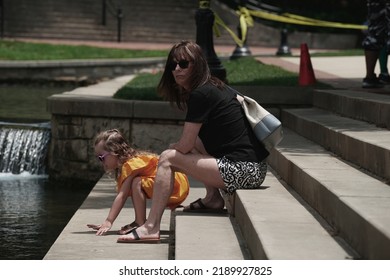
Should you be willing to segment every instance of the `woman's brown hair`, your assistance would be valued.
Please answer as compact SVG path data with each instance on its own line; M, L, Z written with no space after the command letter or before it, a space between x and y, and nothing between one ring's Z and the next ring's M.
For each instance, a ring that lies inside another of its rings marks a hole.
M157 90L158 94L171 103L176 104L179 109L185 109L189 93L198 87L208 82L210 82L221 89L224 83L217 78L212 76L205 56L200 46L190 41L182 41L179 43L175 44L169 52L165 67L162 77L158 85ZM190 87L188 91L181 87L176 83L173 75L171 66L174 61L178 61L182 59L185 59L191 62L193 65L189 83Z

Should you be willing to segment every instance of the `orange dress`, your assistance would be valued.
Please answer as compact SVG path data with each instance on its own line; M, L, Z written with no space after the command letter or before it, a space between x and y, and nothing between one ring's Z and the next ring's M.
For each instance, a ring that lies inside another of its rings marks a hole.
M141 186L148 199L152 199L153 192L154 182L157 170L158 161L158 157L154 155L148 154L142 154L134 157L126 161L122 166L120 175L117 181L117 192L119 192L125 179L135 174L136 177L141 177ZM189 182L187 176L184 174L179 172L175 172L175 177L173 189L172 193L169 198L167 205L167 207L173 209L180 205L184 201L188 195L189 191Z

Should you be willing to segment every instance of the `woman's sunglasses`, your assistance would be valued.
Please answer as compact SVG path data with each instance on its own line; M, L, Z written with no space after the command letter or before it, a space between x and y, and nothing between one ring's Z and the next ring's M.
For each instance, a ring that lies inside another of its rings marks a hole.
M178 64L181 69L187 69L189 65L190 62L186 60L181 60L178 62L172 62L170 65L171 72L172 70L173 72L176 68Z
M100 160L98 161L104 162L105 157L111 153L107 153L103 154L96 157Z

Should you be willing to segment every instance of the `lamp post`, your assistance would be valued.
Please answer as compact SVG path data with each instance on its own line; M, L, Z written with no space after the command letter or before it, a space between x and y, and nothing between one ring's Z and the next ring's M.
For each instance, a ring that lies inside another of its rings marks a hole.
M281 31L281 38L280 45L276 53L276 55L280 55L278 56L285 55L291 55L291 50L289 46L288 45L288 31L286 26L284 25ZM283 0L282 5L282 11L284 12L286 9L286 0Z
M4 9L4 5L3 0L0 0L0 38L3 38L4 34L4 14L5 16Z
M116 13L117 19L117 42L121 42L122 23L123 14L121 6L120 5L117 9L117 15Z
M210 8L210 0L208 1L199 1L199 7L195 14L196 28L197 26L196 35L196 42L202 49L205 55L212 75L215 76L223 81L226 81L226 71L216 54L214 49L213 38L213 26L215 18L213 12Z
M248 31L245 39L242 46L237 45L230 58L230 59L234 59L244 57L252 56L252 54L247 44ZM239 24L237 28L239 38L242 38L242 33L241 24ZM241 0L240 3L240 5L245 8L248 1L246 0Z
M230 58L231 59L236 59L238 58L252 56L252 54L247 44L247 36L244 41L242 46L237 45ZM238 29L238 34L241 39L242 37L241 27L239 24Z
M287 41L288 34L288 30L285 28L283 28L281 32L281 40L280 45L278 49L276 54L279 55L291 55L291 50L289 46L288 45L288 39Z

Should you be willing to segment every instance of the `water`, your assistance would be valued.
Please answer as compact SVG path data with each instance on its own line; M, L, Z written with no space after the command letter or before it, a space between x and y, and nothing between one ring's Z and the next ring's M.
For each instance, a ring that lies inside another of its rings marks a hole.
M94 183L77 181L53 180L46 175L46 163L47 145L50 139L49 126L50 115L46 111L46 98L51 95L69 90L69 87L54 87L27 85L0 85L0 220L0 260L38 260L42 259L75 212L79 207L93 187ZM18 124L1 122L2 121L23 122Z
M0 260L39 260L43 258L62 230L89 193L93 184L89 182L54 181L49 178L45 175L32 175L29 173L25 172L18 175L4 173L0 174L0 218L1 222L0 231Z
M75 85L55 85L25 84L21 85L15 84L0 84L0 120L3 120L15 122L28 122L30 123L48 121L52 118L46 107L46 98L54 94L60 94L64 92L69 91L75 88Z
M1 127L0 130L0 173L6 173L19 174L26 171L32 174L45 174L47 149L50 139L50 123L30 124L15 124L0 122Z
M59 181L53 181L46 174L46 163L47 149L50 138L50 124L15 124L2 122L0 129L0 219L1 223L0 230L0 259L10 259L15 260L22 259L37 260L42 259L59 234L90 191L93 184L89 182Z

